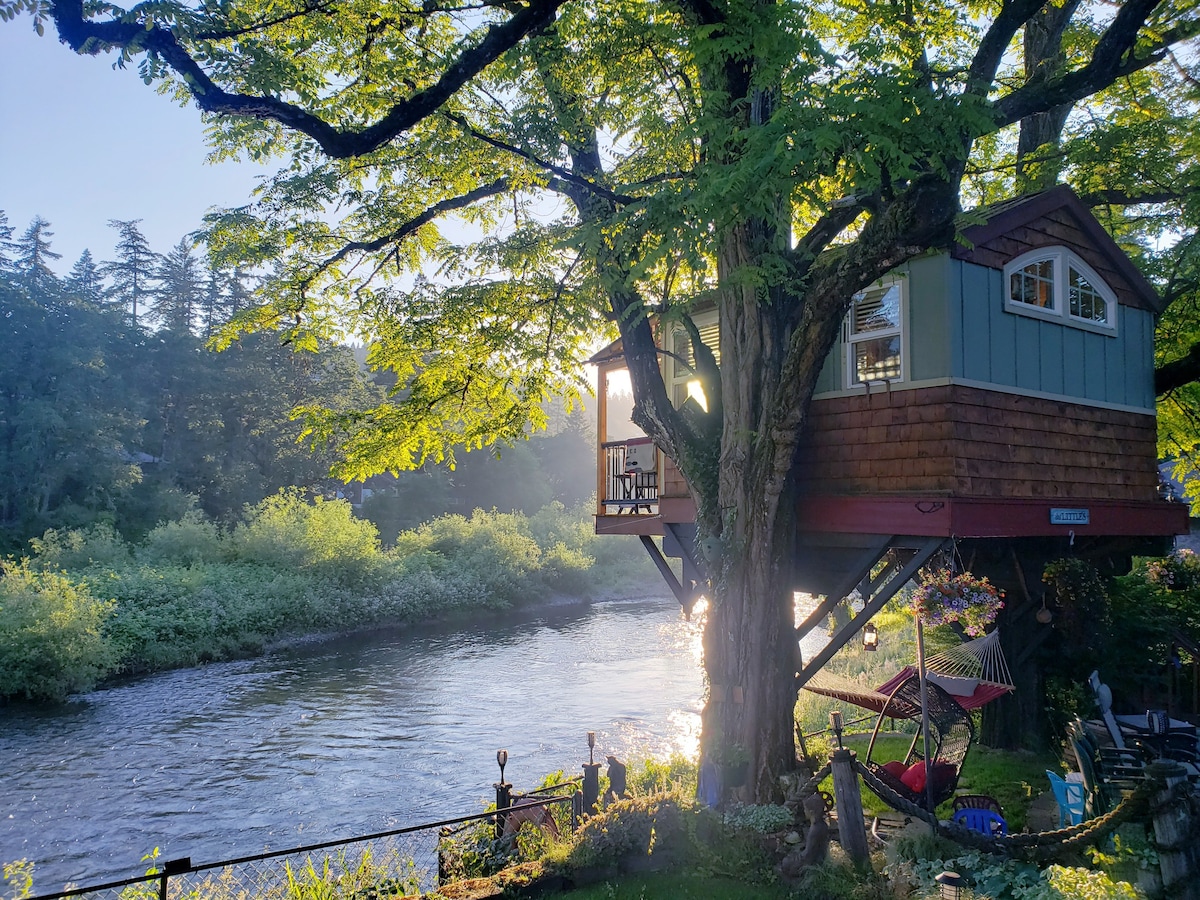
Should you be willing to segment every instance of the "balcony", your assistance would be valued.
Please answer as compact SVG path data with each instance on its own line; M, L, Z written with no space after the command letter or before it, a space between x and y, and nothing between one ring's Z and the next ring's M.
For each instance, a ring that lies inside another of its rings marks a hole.
M643 437L606 442L601 445L603 464L600 504L603 515L656 515L658 511L659 489L659 473L658 452L650 439Z

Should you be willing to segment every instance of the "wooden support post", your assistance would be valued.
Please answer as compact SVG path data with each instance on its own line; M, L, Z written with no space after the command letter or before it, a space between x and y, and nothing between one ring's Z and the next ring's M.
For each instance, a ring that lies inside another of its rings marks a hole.
M1159 760L1146 767L1146 777L1161 779L1166 785L1151 800L1155 843L1158 849L1164 894L1178 900L1200 900L1200 872L1197 868L1197 849L1188 841L1195 824L1192 820L1188 804L1172 799L1181 785L1187 786L1186 770L1175 761Z
M857 773L854 765L855 757L853 751L839 749L832 754L831 764L840 843L843 849L856 866L865 866L870 862L865 823Z

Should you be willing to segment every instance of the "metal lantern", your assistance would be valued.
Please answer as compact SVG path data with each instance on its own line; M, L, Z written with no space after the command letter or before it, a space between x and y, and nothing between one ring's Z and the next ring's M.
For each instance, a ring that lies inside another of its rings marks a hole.
M835 710L830 713L830 722L836 738L838 749L843 749L842 737L843 729L843 720L841 710Z
M946 871L935 877L935 881L940 885L940 896L941 900L960 900L963 892L963 880L962 876L955 872Z
M864 650L873 652L878 649L879 635L877 627L871 622L867 622L862 629L862 642Z
M500 783L504 784L504 769L508 760L508 751L505 749L501 749L496 752L496 757L500 770Z

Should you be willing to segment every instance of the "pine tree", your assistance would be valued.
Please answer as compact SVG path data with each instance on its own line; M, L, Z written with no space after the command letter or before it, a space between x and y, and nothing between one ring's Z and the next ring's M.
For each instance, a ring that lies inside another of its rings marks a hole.
M12 227L8 225L8 217L4 210L0 210L0 274L10 273L13 268L12 255L15 250L15 244L11 239L13 231Z
M106 262L100 267L101 274L112 281L104 297L111 302L124 304L130 311L131 323L138 326L139 308L144 308L150 298L154 285L154 272L158 257L150 248L148 241L141 233L138 227L141 219L133 220L109 220L108 225L118 230L120 236L115 248L118 260Z
M50 261L62 258L60 253L52 251L49 239L53 237L53 232L49 230L49 222L38 216L33 219L21 238L14 242L15 256L13 267L16 273L27 285L39 287L52 284L57 280L57 276L50 267Z
M102 301L104 287L100 269L89 250L85 249L73 266L66 280L66 285L69 291L80 299L92 303L98 303Z
M157 320L164 328L178 334L190 333L205 301L205 290L199 261L193 253L193 243L184 237L164 256L160 259L156 269L158 284L153 293L152 310Z

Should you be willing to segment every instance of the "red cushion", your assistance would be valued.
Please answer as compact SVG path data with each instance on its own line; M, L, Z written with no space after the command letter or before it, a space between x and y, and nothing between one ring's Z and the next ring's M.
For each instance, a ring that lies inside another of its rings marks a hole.
M895 760L883 764L881 767L897 779L901 779L904 774L907 770L907 766L901 761Z
M908 767L899 780L914 793L920 794L925 790L926 782L925 764L923 760L918 760Z

